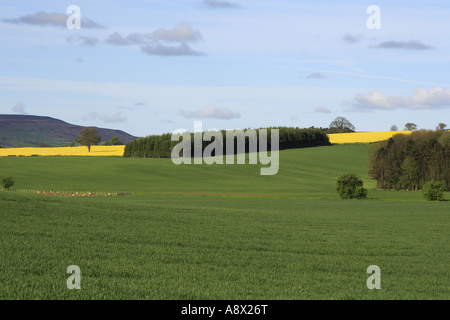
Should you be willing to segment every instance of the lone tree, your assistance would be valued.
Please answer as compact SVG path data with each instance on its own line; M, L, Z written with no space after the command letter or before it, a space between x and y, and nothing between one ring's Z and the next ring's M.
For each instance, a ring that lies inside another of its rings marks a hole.
M76 142L83 146L87 146L89 152L92 145L98 145L98 144L101 140L101 138L97 131L97 129L93 127L86 127L80 131L80 136L76 137Z
M405 131L416 131L417 129L417 125L413 123L406 123L405 126Z
M446 130L444 129L448 126L444 123L439 123L437 127L436 126L436 130L443 130L441 131Z
M353 124L347 119L343 117L338 117L333 121L331 122L329 126L329 130L330 132L343 133L350 132L354 132L355 128Z
M431 201L440 201L444 200L444 192L447 190L445 181L438 181L432 180L428 182L427 183L423 189L423 194L426 200Z
M391 126L390 130L393 131L398 131L398 127L396 125L392 125L394 126Z
M6 188L4 189L9 190L15 183L14 179L12 178L14 177L6 177L8 178L4 178L2 182L3 188Z
M363 199L367 198L367 189L363 188L363 181L355 174L351 173L347 173L340 176L337 181L336 185L336 189L341 199Z

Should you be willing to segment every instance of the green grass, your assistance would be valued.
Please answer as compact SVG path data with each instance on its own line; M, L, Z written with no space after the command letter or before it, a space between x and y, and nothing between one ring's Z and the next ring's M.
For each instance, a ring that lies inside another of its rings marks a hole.
M365 180L365 187L374 192L369 193L369 197L381 198L375 189L376 183L367 176L367 145L345 145L340 146L285 150L280 152L280 165L278 173L272 176L260 176L260 165L185 165L174 165L170 159L141 159L114 157L8 157L0 158L0 173L4 172L16 178L16 189L64 191L129 192L144 195L186 193L225 193L246 195L247 194L282 194L307 199L339 199L335 189L336 180L342 173L355 172ZM422 196L418 193L397 193L395 197L421 200Z
M333 146L280 152L280 172L274 176L259 176L259 166L242 165L226 166L174 166L169 159L75 158L68 157L42 158L0 158L0 172L16 177L18 188L28 189L133 192L133 196L80 198L46 196L16 192L0 192L0 299L450 299L450 293L450 239L448 232L450 225L449 202L425 202L420 192L376 191L367 176L366 146ZM369 200L339 200L333 188L338 175L352 171L363 177L369 189ZM381 269L381 290L369 290L366 286L368 265L378 265ZM78 265L81 269L81 290L67 290L68 265ZM198 193L219 193L214 195L202 195Z

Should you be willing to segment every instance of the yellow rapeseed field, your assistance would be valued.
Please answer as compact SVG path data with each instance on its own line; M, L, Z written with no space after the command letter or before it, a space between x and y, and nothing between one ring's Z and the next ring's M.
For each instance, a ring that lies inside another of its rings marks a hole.
M88 152L88 148L85 146L71 147L53 147L45 148L37 147L15 148L0 148L0 156L35 156L33 155L42 156L122 156L124 152L124 148L123 144L118 146L92 146L90 152Z
M411 131L386 131L382 132L364 132L346 133L328 134L329 139L331 143L337 144L352 143L368 143L382 141L386 140L396 134L411 134Z

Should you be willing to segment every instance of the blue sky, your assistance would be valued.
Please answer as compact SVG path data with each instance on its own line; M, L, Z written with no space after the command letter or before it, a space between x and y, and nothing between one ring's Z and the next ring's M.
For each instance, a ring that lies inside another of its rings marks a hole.
M434 129L439 122L450 123L450 4L446 1L316 1L214 0L152 1L16 1L3 0L0 4L0 114L16 113L56 117L70 123L120 129L137 136L170 132L180 128L193 129L194 120L203 120L203 129L257 128L271 126L326 127L338 116L347 117L355 126L357 131L387 131L394 123L401 130L406 122L415 122L419 128ZM70 30L65 25L68 5L78 5L81 11L81 29ZM368 29L366 22L371 15L366 9L374 4L380 7L380 29Z

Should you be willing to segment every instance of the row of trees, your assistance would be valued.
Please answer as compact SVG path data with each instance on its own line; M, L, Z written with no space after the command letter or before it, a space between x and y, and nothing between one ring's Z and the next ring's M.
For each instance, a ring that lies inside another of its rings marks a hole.
M271 129L279 129L279 150L287 149L330 145L328 137L325 133L318 129L304 129L288 127L267 128L267 140L269 144L267 148L270 151ZM143 138L139 138L127 144L124 151L124 157L160 158L167 158L171 156L172 148L180 142L178 141L171 141L172 134L163 134L161 135L154 135ZM220 131L223 138L223 154L226 154L226 139L227 131L224 130ZM194 142L194 134L190 133L192 157L195 149ZM245 139L245 152L249 152L249 138ZM211 142L209 141L202 141L202 152ZM237 139L234 137L234 154L237 154ZM256 129L256 136L259 137L259 129Z
M404 131L417 131L418 129L417 125L415 123L411 123L409 122L405 124ZM436 130L443 131L448 126L444 123L439 123L437 127L436 125ZM392 125L390 129L392 131L398 131L398 127L396 125Z
M386 141L373 145L369 158L370 164L369 176L377 180L378 188L383 189L410 190L419 190L423 188L427 182L433 180L445 182L447 186L450 186L450 132L446 132L442 130L436 131L417 131L409 135L398 134Z

